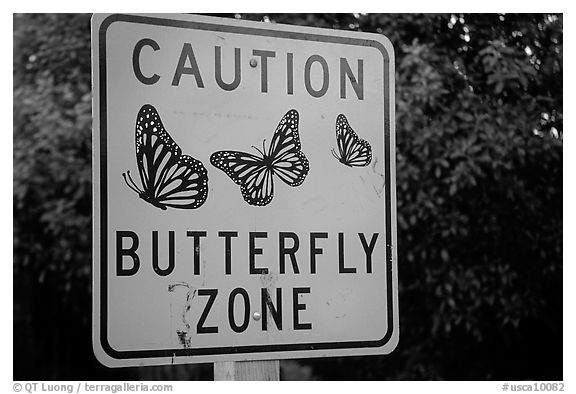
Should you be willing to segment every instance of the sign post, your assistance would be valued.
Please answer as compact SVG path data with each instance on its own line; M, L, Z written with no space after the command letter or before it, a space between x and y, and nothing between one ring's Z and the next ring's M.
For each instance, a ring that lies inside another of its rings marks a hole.
M217 362L214 363L214 381L280 381L279 360L260 360L258 361L249 361L233 362L235 361Z
M394 54L390 42L382 35L184 15L96 15L92 19L93 76L93 174L94 178L93 345L97 360L110 367L214 362L216 379L278 379L278 359L291 358L389 354L398 343L394 102Z

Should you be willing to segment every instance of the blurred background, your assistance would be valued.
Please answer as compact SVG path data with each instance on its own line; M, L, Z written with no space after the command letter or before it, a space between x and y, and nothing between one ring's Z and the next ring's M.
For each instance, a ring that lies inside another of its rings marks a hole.
M562 14L396 14L217 14L224 17L386 34L394 45L396 57L396 89L398 252L400 319L400 343L389 356L327 358L281 361L281 380L563 380L562 280L563 22ZM90 14L13 14L13 186L14 380L213 380L212 364L110 369L100 365L93 355L91 341L91 126Z

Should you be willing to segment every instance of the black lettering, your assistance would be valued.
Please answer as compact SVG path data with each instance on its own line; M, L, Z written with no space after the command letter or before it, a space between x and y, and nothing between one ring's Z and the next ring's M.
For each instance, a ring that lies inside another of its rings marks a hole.
M318 98L323 96L327 92L329 84L329 70L328 65L326 61L322 56L318 55L311 55L307 60L305 64L305 86L309 94L314 97ZM314 62L318 62L321 66L323 71L323 80L322 87L318 90L314 90L311 84L310 77L311 66Z
M231 293L229 297L228 308L228 315L230 327L236 332L239 333L244 332L247 328L249 323L250 307L250 302L249 297L245 289L239 288L235 288ZM241 325L236 325L234 313L234 303L235 299L238 294L240 294L244 301L244 319Z
M150 46L154 51L158 51L160 48L157 42L149 38L145 38L138 41L134 48L132 60L134 73L137 79L142 83L146 85L151 85L156 83L160 78L159 74L155 74L151 77L147 77L143 75L140 65L140 55L142 50L144 46Z
M136 253L137 248L138 250L139 242L138 236L135 232L129 231L116 231L116 276L130 276L136 274L139 269L140 264L140 260L138 255ZM133 259L133 264L132 268L126 269L123 266L123 256L129 256ZM132 238L132 247L125 249L123 246L123 238Z
M275 51L258 50L254 49L252 55L261 57L261 92L266 93L268 92L268 84L267 80L268 72L267 63L268 57L275 58Z
M152 231L152 262L153 270L160 276L166 276L170 274L174 269L175 265L175 246L174 231L169 231L169 242L168 251L169 249L168 267L165 269L160 268L158 260L158 254L159 256L158 247L158 231Z
M261 248L256 248L255 243L255 238L267 238L267 232L249 232L249 270L250 274L268 274L268 268L255 268L255 255L262 255L263 251Z
M193 49L190 43L184 43L172 83L172 86L178 86L180 82L181 76L184 74L189 74L195 76L196 83L199 88L204 88L204 86L198 65L196 61ZM189 60L191 66L189 67L186 66L186 61Z
M219 237L224 237L225 239L225 274L230 276L231 272L231 239L232 237L236 237L238 236L238 232L230 232L220 231L218 234Z
M339 262L339 273L356 273L356 268L345 267L344 240L344 233L338 233L338 240Z
M287 53L287 94L289 95L293 95L293 84L294 86L293 77L293 73L294 69L293 64L293 53Z
M222 79L222 60L221 47L216 45L215 50L215 76L217 84L224 90L229 91L236 89L239 85L241 81L241 52L240 48L234 48L234 69L235 70L234 79L232 83L225 83Z
M295 254L299 247L299 239L296 233L290 232L279 232L279 254L280 274L284 274L286 270L285 267L285 257L286 255L290 256L292 267L295 274L299 274L299 270ZM291 248L287 248L285 244L285 239L289 238L293 240L293 245Z
M358 81L352 71L346 59L341 57L340 62L340 95L342 99L346 99L346 76L350 81L351 85L359 100L363 100L363 60L358 58Z
M207 235L206 231L187 231L187 237L193 237L194 245L194 255L193 259L194 275L200 275L200 237L206 237Z
M359 236L366 255L366 272L368 273L372 273L372 254L379 234L377 233L373 233L369 246L367 243L365 237L363 233L358 233Z
M274 306L267 288L261 288L261 295L262 303L261 307L262 313L262 330L267 331L268 326L267 311L269 310L271 315L278 330L282 330L282 288L276 288L276 307Z
M293 288L293 326L294 330L309 330L313 327L311 323L300 323L299 318L299 311L306 310L306 304L299 303L299 294L310 294L310 287L304 287L302 288Z
M316 242L315 244L316 239L320 238L324 238L324 239L328 238L328 233L322 232L323 233L311 232L310 235L310 270L311 274L316 274L316 256L323 253L323 248L316 248Z
M213 305L216 299L218 293L218 289L198 289L197 296L210 296L201 315L197 323L196 332L200 334L218 333L218 326L205 327L204 324Z

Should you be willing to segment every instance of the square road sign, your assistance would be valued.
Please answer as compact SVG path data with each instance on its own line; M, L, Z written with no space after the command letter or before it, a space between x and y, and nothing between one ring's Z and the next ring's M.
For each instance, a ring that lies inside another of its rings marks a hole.
M92 20L94 189L93 346L97 358L108 367L122 366L377 354L389 354L398 343L394 99L394 56L391 44L383 35L185 15L95 15Z

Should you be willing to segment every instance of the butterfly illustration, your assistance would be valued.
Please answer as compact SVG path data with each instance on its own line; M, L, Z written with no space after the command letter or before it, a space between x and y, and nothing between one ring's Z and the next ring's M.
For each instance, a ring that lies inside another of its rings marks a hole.
M266 149L264 139L262 149L252 147L258 151L259 155L235 151L218 151L212 154L210 160L211 164L226 173L236 184L240 185L241 193L245 201L254 206L265 206L272 200L274 192L273 175L277 176L288 185L294 187L303 183L309 171L309 163L302 150L298 130L299 115L297 111L293 109L286 113L277 126L268 149Z
M135 131L136 159L141 182L142 190L136 185L129 172L121 174L127 185L145 201L165 211L167 207L185 209L194 209L199 207L206 201L208 192L208 183L207 170L201 162L187 155L183 155L181 149L168 133L164 127L157 111L152 105L146 104L141 107L137 116Z
M337 116L336 125L336 137L338 148L338 155L333 148L332 150L332 154L338 161L347 166L352 167L360 167L367 166L370 164L372 157L372 150L370 145L367 141L360 139L349 124L347 118L342 114Z

